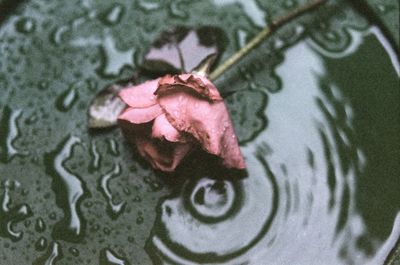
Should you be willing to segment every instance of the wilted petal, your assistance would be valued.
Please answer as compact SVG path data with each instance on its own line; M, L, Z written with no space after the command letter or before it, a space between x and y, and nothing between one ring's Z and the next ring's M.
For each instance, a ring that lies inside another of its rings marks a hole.
M230 117L224 102L215 86L207 78L194 74L181 74L183 75L168 76L125 90L120 95L125 102L132 106L143 106L141 107L131 107L125 110L119 117L124 133L130 141L136 144L139 153L149 161L153 167L165 171L173 171L192 148L197 141L206 152L220 157L224 165L229 168L245 169L245 163L238 144Z
M119 115L118 119L121 120L125 120L130 122L131 123L138 124L150 122L163 113L162 108L157 104L147 108L128 108Z
M221 157L225 166L232 168L245 169L245 163L239 147L227 109L223 101L212 102L201 100L197 97L189 93L184 90L158 97L158 101L165 113L168 120L177 130L189 133L195 137L200 143L203 149L210 153Z
M179 91L186 90L186 92L191 93L197 94L199 96L211 101L221 101L223 100L219 93L217 89L208 79L198 75L190 74L184 74L172 76L168 75L163 77L159 80L159 86L155 93L159 96L161 96Z
M149 107L156 104L156 97L154 94L158 86L159 78L154 80L148 81L139 85L123 89L119 94L120 98L129 106L135 108L142 108Z
M158 116L154 121L152 129L152 137L160 139L164 138L169 141L172 142L176 142L184 140L183 137L180 132L173 127L169 122L166 117L165 114L161 114L163 115Z
M192 143L176 143L160 142L156 140L145 137L140 137L140 136L136 138L136 145L139 152L143 157L151 163L154 168L167 172L173 172L178 165L181 161L192 148Z

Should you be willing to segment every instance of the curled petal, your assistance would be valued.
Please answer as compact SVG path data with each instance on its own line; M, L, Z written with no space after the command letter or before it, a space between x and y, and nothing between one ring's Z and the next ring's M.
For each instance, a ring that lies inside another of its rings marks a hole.
M199 98L184 92L177 92L177 93L166 95L158 98L159 103L163 109L169 122L179 131L188 133L198 140L204 150L210 153L221 157L225 166L232 168L245 169L245 163L242 155L235 135L233 126L226 107L223 101L210 102L203 100L199 100Z
M169 94L181 91L185 91L189 93L193 93L210 101L221 101L223 100L218 91L216 87L206 78L198 75L190 74L183 74L172 76L168 75L164 77L159 80L159 86L155 92L156 95L160 97Z
M149 107L156 104L156 97L154 94L158 86L159 78L154 80L148 81L139 85L127 88L120 91L119 96L128 106L135 108L144 108Z
M245 169L245 165L228 111L217 89L207 78L193 74L181 74L183 75L167 76L121 91L120 96L130 107L120 114L119 119L123 130L128 139L136 145L139 153L152 164L154 168L164 171L173 171L194 146L197 141L205 151L221 158L224 165L229 168Z
M125 120L130 122L131 123L138 124L150 122L163 113L162 108L157 104L147 108L128 108L119 115L118 119L121 120Z
M192 143L177 143L169 144L165 142L163 144L152 139L144 137L136 137L136 145L140 154L150 162L154 168L167 172L173 172L187 154L192 148Z
M152 137L155 138L161 139L163 138L171 142L180 142L184 141L183 137L180 132L173 127L169 122L166 117L165 114L161 114L163 115L158 116L154 121L152 129Z

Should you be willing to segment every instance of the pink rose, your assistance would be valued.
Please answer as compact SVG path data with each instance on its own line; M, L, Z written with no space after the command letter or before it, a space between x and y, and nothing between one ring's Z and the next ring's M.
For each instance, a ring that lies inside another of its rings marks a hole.
M183 74L172 76L168 75L136 86L126 88L121 91L119 96L128 106L118 117L124 133L128 140L135 144L140 154L150 162L154 168L164 171L173 171L190 151L198 146L207 152L220 157L224 165L229 168L245 169L245 163L236 138L231 120L224 102L217 89L207 78L193 74Z

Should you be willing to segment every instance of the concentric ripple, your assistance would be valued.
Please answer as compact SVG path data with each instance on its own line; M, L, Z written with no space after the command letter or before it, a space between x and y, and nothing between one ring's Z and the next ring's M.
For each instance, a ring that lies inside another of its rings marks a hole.
M237 200L236 191L233 183L225 180L219 180L204 178L195 183L195 188L191 187L187 190L190 190L188 207L189 205L191 212L191 214L195 216L200 220L212 223L217 222L229 217L234 205Z
M264 112L269 121L269 127L253 140L242 147L247 163L248 177L242 178L227 174L207 162L197 161L198 166L186 170L185 182L180 190L160 203L158 215L147 249L155 264L324 264L382 264L384 255L376 255L372 260L367 247L361 245L368 233L366 224L356 207L356 182L365 170L367 163L365 151L356 141L355 110L345 95L347 89L354 89L336 83L329 78L330 69L325 66L331 60L341 60L319 52L314 44L300 43L286 51L285 63L277 68L277 74L284 80L282 91L271 96L270 101ZM354 32L358 38L372 38L369 32ZM358 48L342 51L348 55L359 52ZM381 249L379 253L385 253L389 250Z
M152 242L161 255L170 258L179 263L186 259L201 263L210 262L220 262L227 261L244 253L258 242L269 229L277 210L279 194L275 177L269 168L267 163L261 154L257 154L247 162L255 166L249 166L249 177L235 180L229 179L224 176L199 176L185 184L181 196L165 200L161 205L161 226L160 233L154 236Z

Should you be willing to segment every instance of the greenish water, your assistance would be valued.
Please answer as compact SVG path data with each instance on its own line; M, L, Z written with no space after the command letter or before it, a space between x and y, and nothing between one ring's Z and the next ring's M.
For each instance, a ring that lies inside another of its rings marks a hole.
M222 27L229 39L223 58L234 52L274 16L283 14L304 1L159 1L117 1L113 3L87 0L61 2L27 1L12 9L0 24L0 199L0 264L253 264L382 264L400 236L400 117L399 62L395 51L381 30L346 3L337 2L315 14L304 17L286 27L216 83L222 92L237 91L226 99L248 166L248 177L234 179L216 165L195 157L171 177L155 172L133 152L117 129L101 133L89 132L86 127L86 111L93 96L106 85L129 76L140 63L149 45L159 32L175 25L212 25Z

